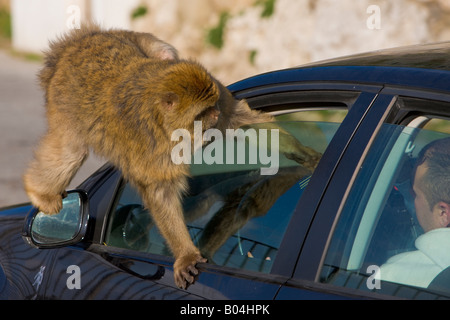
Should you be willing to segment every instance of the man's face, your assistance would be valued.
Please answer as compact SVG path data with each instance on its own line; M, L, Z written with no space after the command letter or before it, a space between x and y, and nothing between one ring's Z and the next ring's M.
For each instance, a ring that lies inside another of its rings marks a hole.
M424 230L426 232L434 229L444 227L441 223L441 217L442 209L440 205L436 204L431 208L421 188L421 179L428 169L426 162L417 167L414 180L413 186L413 190L415 194L415 199L414 203L415 205L416 213L419 223Z

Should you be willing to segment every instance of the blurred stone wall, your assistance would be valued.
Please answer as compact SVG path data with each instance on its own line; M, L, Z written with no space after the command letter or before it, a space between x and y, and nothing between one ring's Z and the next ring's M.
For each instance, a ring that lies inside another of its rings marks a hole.
M226 0L11 0L13 16L13 46L20 50L42 51L48 39L54 39L57 34L67 31L68 26L77 17L83 21L92 19L107 27L131 28L135 30L151 32L178 48L182 56L197 59L226 84L254 74L275 69L291 67L314 61L356 53L398 46L450 40L450 0ZM78 8L78 13L72 13L69 8ZM9 0L0 0L0 4L9 2Z
M148 8L146 14L133 20L132 25L134 29L151 32L176 46L183 57L192 57L201 61L220 79L227 84L250 75L275 69L291 67L309 62L355 53L405 45L450 40L450 0L272 0L191 0L187 1L169 0L145 0L140 3ZM208 43L207 38L212 29L222 29L223 33L223 44L220 49ZM273 11L267 14L266 8L274 3ZM226 18L221 28L220 22L221 16Z

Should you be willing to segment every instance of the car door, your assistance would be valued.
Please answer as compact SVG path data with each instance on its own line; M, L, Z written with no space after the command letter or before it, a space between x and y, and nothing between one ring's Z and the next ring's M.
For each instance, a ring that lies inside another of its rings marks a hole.
M425 299L450 298L450 283L442 277L448 269L450 246L445 237L450 228L444 226L427 231L420 220L416 194L411 191L416 189L416 170L420 164L419 160L432 144L439 141L444 145L450 135L450 96L439 92L412 90L386 86L365 117L346 150L330 182L319 206L300 255L294 276L278 294L279 299L295 299L302 295L294 289L306 281L317 290L350 297ZM448 172L448 163L442 170L444 177ZM444 249L436 253L435 246ZM446 153L450 147L440 151Z
M202 248L205 242L215 250L209 263L201 267L202 272L195 285L191 286L187 292L206 298L255 299L272 299L280 287L292 273L294 264L285 262L285 257L295 255L297 248L289 243L282 244L284 233L291 218L298 210L297 203L308 182L314 178L308 175L296 177L298 166L294 167L280 165L280 169L276 176L265 179L253 181L255 168L248 169L242 166L229 166L224 172L223 165L218 166L201 164L198 168L193 164L192 171L200 174L194 178L190 189L191 196L185 199L185 212L190 212L189 206L194 204L196 216L200 211L205 214L192 222L187 218L187 223L194 242ZM285 129L289 131L305 144L325 153L348 110L356 103L364 110L373 99L376 92L365 92L324 90L318 91L277 92L263 97L256 96L246 99L255 107L272 109L277 115L277 120L283 123ZM123 181L116 198L116 202L108 219L104 240L110 260L120 264L123 258L135 260L138 255L141 262L144 256L170 261L170 253L163 240L149 220L148 215L142 208L140 198L130 185ZM273 198L270 203L270 209L255 213L244 222L234 220L235 224L242 224L231 235L221 236L218 231L222 225L229 223L227 216L230 212L223 209L231 206L235 215L245 199L257 194L264 194L264 190L258 186L281 179L290 184L287 190L272 190ZM166 267L165 277L157 281L164 281L173 288L171 269ZM336 116L338 123L323 121L324 116ZM322 117L320 121L298 121L302 119L317 120L318 115ZM230 205L230 200L241 199L236 203ZM205 238L204 234L214 234L218 237L210 236ZM215 190L221 190L222 194L217 194ZM218 242L222 245L209 245ZM356 127L358 120L352 125Z
M294 242L287 235L299 219L306 219L314 212L301 205L302 201L315 208L323 191L320 186L328 180L350 139L380 88L337 84L335 88L328 83L325 88L311 89L312 85L282 86L277 88L254 90L245 97L252 107L271 112L276 116L277 124L304 144L323 154L322 159L313 173L283 155L277 160L277 174L262 176L260 169L268 164L259 158L253 164L250 138L244 143L245 161L239 164L240 150L235 150L231 163L202 163L191 165L190 191L184 200L187 226L195 244L208 254L209 262L199 266L201 272L195 284L184 290L176 288L173 281L173 258L134 188L115 173L85 188L92 190L90 197L90 216L84 241L77 245L58 249L52 269L52 276L45 292L46 298L82 299L273 299L280 288L292 275L308 225L301 226ZM305 287L304 294L310 296L316 294ZM305 199L308 189L312 197Z

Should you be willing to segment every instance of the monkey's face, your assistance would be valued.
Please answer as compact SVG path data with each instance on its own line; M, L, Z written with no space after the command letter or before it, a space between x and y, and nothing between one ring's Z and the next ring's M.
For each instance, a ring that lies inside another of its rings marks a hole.
M202 124L202 132L204 132L209 129L216 126L217 123L219 118L220 112L217 105L213 106L208 107L200 113L195 117L195 121L200 121Z
M166 99L164 103L165 107L164 119L164 126L169 130L184 129L188 130L191 134L194 134L194 123L199 122L201 123L202 133L211 128L215 127L219 119L220 111L217 102L218 98L214 99L209 99L206 101L186 101L187 99L181 95L173 94L165 95L170 98Z
M168 66L163 78L157 84L161 88L157 90L162 94L161 104L162 108L161 111L168 123L165 124L168 130L185 129L193 133L195 121L201 121L203 131L215 126L219 118L220 111L218 105L220 93L218 85L212 76L199 64L191 61L181 61Z

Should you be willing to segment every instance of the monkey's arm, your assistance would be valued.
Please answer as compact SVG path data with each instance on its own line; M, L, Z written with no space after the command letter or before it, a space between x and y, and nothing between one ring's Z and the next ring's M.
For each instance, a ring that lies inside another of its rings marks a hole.
M184 207L184 215L187 222L192 222L206 215L214 204L219 201L225 201L226 196L236 189L236 185L245 185L254 183L261 178L259 171L257 173L253 172L244 174L238 174L225 179L205 189L198 194L197 195L185 198L183 203ZM204 182L200 179L199 183Z
M198 262L207 262L201 255L199 250L193 243L191 239L184 220L180 197L180 190L183 190L184 182L180 179L172 180L169 179L146 185L137 185L138 192L141 194L144 204L148 207L152 217L160 232L166 241L175 258L174 269L174 276L176 285L180 288L185 289L188 285L193 283L197 274L198 276L198 271L195 267Z
M237 103L233 114L230 118L229 126L233 128L244 127L259 129L278 130L279 134L279 151L283 153L286 157L295 161L307 168L311 170L314 170L318 163L322 155L322 154L309 147L305 146L293 136L276 123L274 117L266 113L256 110L252 110L244 100L242 100Z

